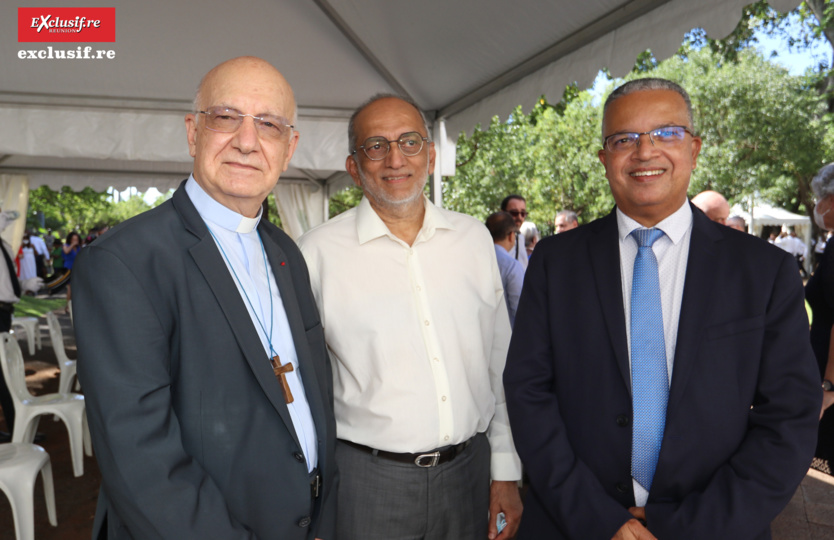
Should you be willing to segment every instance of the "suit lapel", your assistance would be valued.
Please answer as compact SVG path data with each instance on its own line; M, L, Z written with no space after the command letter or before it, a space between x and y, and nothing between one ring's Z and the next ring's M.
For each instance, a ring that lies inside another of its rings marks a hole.
M689 377L694 367L706 322L706 316L712 294L716 281L716 272L720 262L716 242L721 239L721 234L714 224L700 211L693 207L693 227L690 242L675 350L675 354L667 413L667 419L674 410L684 392Z
M610 341L613 346L616 360L625 384L630 392L631 384L623 302L622 284L616 215L614 211L607 216L592 224L595 229L589 237L589 253L600 303Z
M323 374L317 373L312 358L308 344L306 330L295 289L292 274L293 270L287 262L287 256L283 250L270 236L263 226L258 226L264 245L266 253L274 274L289 323L298 359L299 373L317 430L323 440L322 432L324 428L324 407L321 390L318 381Z
M280 416L294 440L300 447L290 414L256 330L247 309L219 251L204 222L181 185L174 195L173 204L182 217L187 230L200 240L188 250L206 280L223 312L240 348L256 379L269 400Z

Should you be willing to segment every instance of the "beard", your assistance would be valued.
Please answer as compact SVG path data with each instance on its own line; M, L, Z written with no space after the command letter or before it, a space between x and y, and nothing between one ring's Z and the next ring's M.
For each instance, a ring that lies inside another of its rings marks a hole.
M429 163L426 164L426 170L421 182L417 182L413 185L411 190L398 198L392 196L381 187L368 180L358 161L356 163L362 189L366 197L372 200L376 205L393 211L397 211L416 203L418 200L422 199L429 172Z

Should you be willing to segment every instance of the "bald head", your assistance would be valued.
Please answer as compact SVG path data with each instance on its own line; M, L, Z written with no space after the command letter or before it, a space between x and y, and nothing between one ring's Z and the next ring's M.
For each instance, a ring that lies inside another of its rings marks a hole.
M711 220L721 224L726 224L726 220L730 212L730 207L728 202L720 193L709 190L700 193L691 199L692 203L706 214Z
M228 60L214 67L203 77L198 87L193 104L194 111L200 111L215 104L208 102L212 90L225 84L231 79L256 73L260 79L258 83L264 92L271 92L282 96L291 114L288 118L292 124L297 124L297 109L293 92L289 84L280 72L268 62L259 58L251 56L243 56Z
M231 210L248 217L256 216L264 199L275 186L282 172L286 171L297 144L299 133L288 127L295 124L296 108L293 92L286 80L272 65L262 59L251 57L240 57L222 63L208 72L200 83L194 104L195 112L186 116L185 121L190 155L194 158L193 175L196 182L208 195ZM218 123L218 118L226 119L224 124ZM265 121L261 119L269 116L275 117Z

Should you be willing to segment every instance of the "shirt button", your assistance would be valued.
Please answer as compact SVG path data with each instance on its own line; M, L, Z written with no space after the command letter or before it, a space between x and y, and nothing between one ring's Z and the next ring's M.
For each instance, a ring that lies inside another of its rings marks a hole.
M440 361L439 358L435 357L434 359L433 357L434 362L438 362Z
M422 290L420 286L418 286L420 285L416 286L416 290L419 291L421 291Z
M297 525L300 527L304 528L309 526L311 522L310 518L305 516L298 521Z
M427 320L425 320L424 323L427 327L428 326L430 325L430 322Z
M446 396L442 396L441 400L442 398L442 402L443 400L444 402L448 399L447 398Z
M298 461L301 462L305 461L304 455L300 452L295 452L291 455Z
M450 438L447 434L444 438L445 441L448 441Z

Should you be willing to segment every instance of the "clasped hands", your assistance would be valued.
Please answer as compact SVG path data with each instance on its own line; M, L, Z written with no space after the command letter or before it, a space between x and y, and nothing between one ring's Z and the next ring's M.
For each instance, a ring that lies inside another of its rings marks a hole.
M643 524L646 520L645 507L630 507L629 512L635 517L622 525L622 526L611 540L658 540Z

